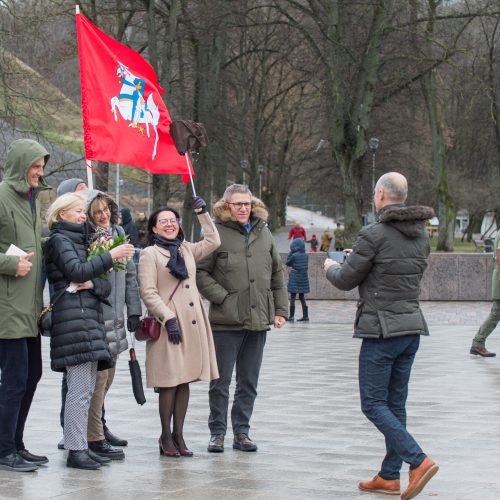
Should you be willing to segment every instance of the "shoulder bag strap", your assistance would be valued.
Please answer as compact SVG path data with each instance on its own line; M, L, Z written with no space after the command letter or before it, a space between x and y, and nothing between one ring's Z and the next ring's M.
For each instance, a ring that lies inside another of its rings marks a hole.
M180 279L177 284L169 298L167 304L170 304L171 301L176 292L182 281Z

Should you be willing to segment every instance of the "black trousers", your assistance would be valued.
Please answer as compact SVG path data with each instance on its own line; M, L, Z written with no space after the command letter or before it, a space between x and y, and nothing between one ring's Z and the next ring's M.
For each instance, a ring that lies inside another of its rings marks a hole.
M41 339L39 334L37 337L16 339L0 339L0 369L1 373L0 384L0 458L8 455L17 450L25 449L23 438L25 424L37 386L42 374Z
M231 413L233 433L249 433L250 425L249 424L257 394L257 387L267 333L266 331L254 332L243 330L244 331L213 332L214 341L219 372L219 379L214 380L210 383L209 394L209 403L210 407L209 426L211 435L220 434L226 434L227 426L227 417L229 397L229 389L235 364L236 364L236 385Z

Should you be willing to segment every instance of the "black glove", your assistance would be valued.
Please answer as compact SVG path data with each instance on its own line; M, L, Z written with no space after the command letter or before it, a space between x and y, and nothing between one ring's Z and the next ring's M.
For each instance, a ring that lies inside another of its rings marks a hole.
M194 196L193 198L192 205L194 210L196 214L201 214L206 212L206 204L204 200L200 197L198 196Z
M169 341L175 344L178 344L182 342L182 337L180 329L176 318L173 318L169 320L165 324L168 335L168 337Z
M129 332L135 332L137 329L139 325L140 317L139 315L132 315L128 317L127 322L127 328Z

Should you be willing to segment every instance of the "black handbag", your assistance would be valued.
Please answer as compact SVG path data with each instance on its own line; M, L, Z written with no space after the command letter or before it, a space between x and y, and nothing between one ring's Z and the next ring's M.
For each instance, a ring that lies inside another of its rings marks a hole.
M66 289L62 289L54 298L49 305L42 309L38 315L37 320L38 327L40 334L47 337L51 337L52 321L52 310L54 306L59 300L62 296L65 293Z

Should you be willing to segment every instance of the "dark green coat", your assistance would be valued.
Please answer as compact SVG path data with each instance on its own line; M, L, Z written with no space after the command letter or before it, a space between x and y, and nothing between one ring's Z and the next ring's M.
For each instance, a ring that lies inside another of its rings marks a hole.
M430 252L428 236L425 226L427 220L433 217L434 213L430 207L407 207L403 205L389 205L380 210L378 222L366 227L361 230L351 253L347 258L343 265L331 266L327 272L327 278L333 285L342 290L349 290L358 286L360 298L354 326L354 336L365 338L394 337L415 334L428 335L428 328L419 305L420 282L427 265L427 259Z
M41 179L35 191L35 209L33 213L27 195L30 187L26 181L27 172L34 162L42 158L47 162L49 157L48 152L37 142L27 139L21 139L14 142L9 146L4 171L4 178L0 186L0 339L15 339L29 337L35 337L38 333L36 317L43 306L41 279L42 250L41 241L42 222L40 216L40 205L37 198L40 191L51 188ZM11 243L27 252L35 252L30 262L34 265L25 277L16 277L19 257L4 255Z
M243 330L258 331L268 330L276 315L288 317L288 299L284 279L283 265L271 233L267 225L267 211L260 200L254 199L254 205L252 209L252 227L248 236L243 225L231 219L230 212L225 203L220 201L214 205L215 224L221 239L221 247L197 264L197 285L200 292L210 303L209 318L213 331Z

